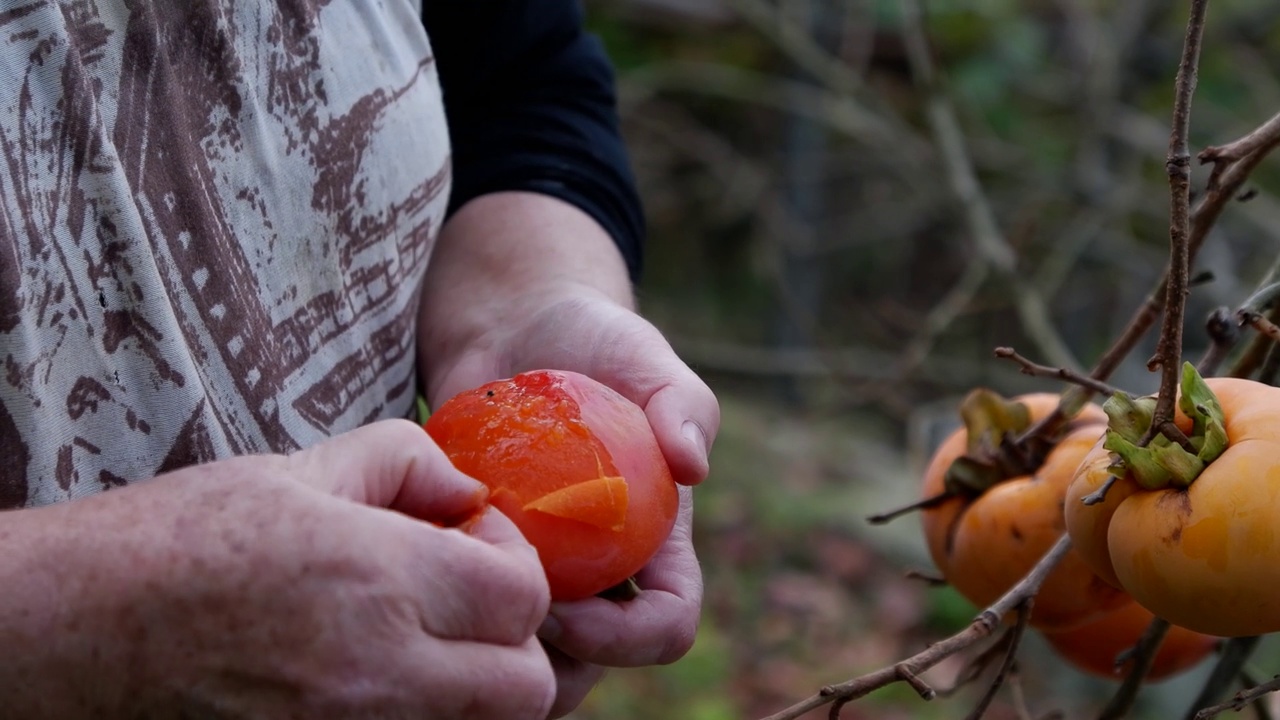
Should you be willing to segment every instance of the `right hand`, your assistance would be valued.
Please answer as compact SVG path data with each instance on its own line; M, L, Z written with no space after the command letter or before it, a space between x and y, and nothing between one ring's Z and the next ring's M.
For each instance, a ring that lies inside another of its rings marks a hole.
M534 634L548 612L549 591L535 552L506 517L488 510L469 533L435 527L465 517L483 504L482 486L457 471L422 430L408 421L385 421L290 456L251 456L198 466L93 498L0 517L10 561L0 558L0 646L0 704L22 717L93 717L545 718L554 699L556 679Z

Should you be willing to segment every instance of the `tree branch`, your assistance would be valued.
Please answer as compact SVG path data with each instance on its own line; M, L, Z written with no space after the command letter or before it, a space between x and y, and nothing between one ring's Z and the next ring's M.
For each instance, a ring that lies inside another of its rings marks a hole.
M1069 536L1063 535L1031 572L992 605L981 613L965 630L930 646L923 651L896 664L839 684L826 686L813 696L762 720L794 720L817 708L834 703L842 706L873 691L896 682L907 682L927 701L937 694L917 676L947 658L974 645L994 632L1006 615L1026 603L1037 594L1045 579L1057 566L1071 547Z
M1188 144L1191 104L1196 85L1208 0L1193 0L1175 84L1173 122L1166 165L1170 186L1171 208L1170 231L1170 264L1163 322L1156 354L1147 365L1153 370L1158 366L1161 370L1160 389L1150 431L1144 440L1149 441L1162 425L1172 421L1180 370L1185 303L1188 290L1190 254L1190 155Z

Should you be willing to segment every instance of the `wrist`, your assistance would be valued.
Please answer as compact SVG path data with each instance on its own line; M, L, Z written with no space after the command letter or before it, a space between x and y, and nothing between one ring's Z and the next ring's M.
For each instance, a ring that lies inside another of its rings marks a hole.
M127 653L123 651L122 635L100 632L103 606L109 606L132 575L117 571L114 560L130 550L119 541L128 535L113 533L98 523L99 506L109 503L108 497L96 497L44 508L12 511L0 515L0 536L7 550L0 558L0 586L6 589L0 597L0 641L5 657L0 675L0 707L10 708L17 717L73 718L89 715L113 717L122 711L128 695Z
M526 192L502 192L479 197L463 206L443 226L429 265L425 293L431 300L447 306L459 304L455 297L481 303L488 297L499 301L547 291L558 287L589 288L627 307L633 304L631 283L623 257L611 236L592 217L576 207L554 197Z
M578 301L605 301L633 311L635 307L631 283L623 256L608 233L586 213L557 198L525 192L506 192L483 196L466 204L443 226L428 267L419 314L419 357L429 376L431 365L452 366L467 353L483 353L490 362L502 362L487 350L501 346L509 333L515 332L549 309Z

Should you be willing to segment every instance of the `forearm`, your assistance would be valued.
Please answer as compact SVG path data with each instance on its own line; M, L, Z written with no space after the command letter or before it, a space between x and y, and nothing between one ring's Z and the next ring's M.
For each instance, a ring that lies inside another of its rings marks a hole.
M586 286L630 307L632 303L631 285L623 259L610 235L586 213L560 199L529 192L499 192L477 198L461 209L444 224L429 267L427 292L442 291L490 295L497 291L514 296L562 283Z
M0 556L0 604L0 705L17 717L64 718L120 716L127 693L116 670L123 660L105 645L117 638L102 637L94 630L103 620L100 613L78 611L89 607L91 599L114 594L109 585L117 580L106 568L114 565L111 556L126 550L111 533L103 533L91 506L104 502L95 498L57 506L0 513L0 545L6 549ZM91 546L97 561L86 563L84 549Z

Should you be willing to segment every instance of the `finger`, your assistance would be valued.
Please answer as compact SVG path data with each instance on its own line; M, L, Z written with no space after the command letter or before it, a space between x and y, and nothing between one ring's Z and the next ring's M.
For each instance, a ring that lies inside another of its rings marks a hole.
M503 647L466 642L428 643L421 646L416 660L407 664L419 673L411 687L417 687L424 704L422 717L485 720L489 718L513 718L517 720L545 720L555 701L557 684L549 659L538 642L531 639L519 646Z
M617 324L613 327L631 327L619 336L607 339L597 357L596 367L586 373L594 376L643 408L660 447L676 481L685 485L697 484L707 477L709 470L709 453L719 429L720 409L714 393L677 355L655 326L632 314L627 325Z
M416 550L414 564L418 569L421 623L428 633L441 639L466 640L514 646L522 644L532 637L546 616L550 603L549 587L535 549L527 543L511 521L495 509L488 508L465 534L457 530L441 530L423 527Z
M636 576L642 592L635 598L622 603L596 598L552 605L550 615L539 632L539 636L569 655L582 661L611 667L633 667L674 662L685 654L693 644L697 631L703 587L701 573L691 542L689 490L683 487L681 516L672 535L647 566Z
M377 422L338 436L288 457L301 476L318 489L364 504L393 509L416 518L450 526L478 512L487 501L487 490L482 484L458 471L422 428L407 420L396 419Z
M580 661L569 656L550 645L544 643L544 647L556 677L556 698L548 717L553 718L563 717L578 707L589 693L605 674L605 667Z
M709 475L709 452L719 427L719 405L708 386L685 367L679 377L655 391L644 408L659 444L677 482L687 485L697 484Z

